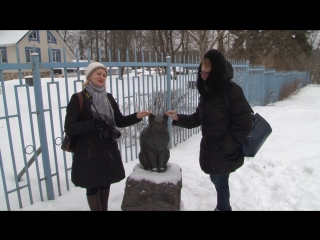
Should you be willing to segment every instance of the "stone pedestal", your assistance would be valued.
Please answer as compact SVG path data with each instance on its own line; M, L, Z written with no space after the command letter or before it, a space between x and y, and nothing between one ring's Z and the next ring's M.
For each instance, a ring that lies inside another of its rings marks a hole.
M132 173L127 177L124 196L121 207L122 211L180 211L182 179L181 167L174 163L167 163L167 168L166 172L161 173L144 170L142 165L139 163L135 165Z

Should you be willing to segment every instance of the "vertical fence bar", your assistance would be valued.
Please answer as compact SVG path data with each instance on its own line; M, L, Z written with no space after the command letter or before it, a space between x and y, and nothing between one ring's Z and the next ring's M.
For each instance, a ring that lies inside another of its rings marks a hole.
M276 102L275 101L276 86L276 84L275 79L276 79L275 75L275 71L274 69L272 76L272 83L273 81L272 88L272 103Z
M167 75L167 110L165 111L171 110L171 71L170 73L171 65L171 57L169 56L166 57L167 67L166 71ZM168 118L168 128L170 139L168 144L168 148L171 149L172 147L172 135L171 120L172 119Z
M0 170L2 178L3 186L5 194L5 199L8 212L9 211L11 210L10 206L10 202L9 200L7 188L5 176L3 165L3 163L1 153L1 148L0 150Z
M248 97L249 97L249 93L248 95L249 89L248 91L249 87L249 61L246 61L246 70L245 68L246 72L246 78L247 80L245 82L245 95L248 102L250 103L250 101Z
M265 89L266 89L265 85L266 85L265 83L266 79L266 75L265 66L263 66L263 71L262 78L263 76L262 83L262 101L261 106L264 106L266 102L266 94Z
M48 200L53 200L55 199L52 180L50 163L49 158L48 149L48 145L46 135L46 127L45 122L43 102L41 82L40 74L39 59L39 53L32 53L31 56L33 66L32 70L33 74L35 99L38 124L39 129L43 129L40 132L39 130L40 144L42 151L42 155L43 167L45 179Z

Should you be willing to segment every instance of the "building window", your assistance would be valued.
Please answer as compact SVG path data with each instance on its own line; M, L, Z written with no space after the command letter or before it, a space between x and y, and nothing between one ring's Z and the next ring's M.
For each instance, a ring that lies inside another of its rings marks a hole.
M52 49L52 62L61 62L61 57L60 50L58 49ZM50 60L50 49L49 51L49 62Z
M35 41L40 42L39 35L39 31L37 30L35 30L29 34L28 39L29 37L29 43L31 41Z
M47 37L48 43L53 43L57 44L56 39L53 35L48 29L47 31Z
M0 51L1 55L2 63L8 63L7 58L6 48L4 47L0 47Z
M25 48L26 58L26 62L29 63L31 62L31 53L33 53L37 52L39 55L39 62L41 62L41 55L40 48L27 47Z

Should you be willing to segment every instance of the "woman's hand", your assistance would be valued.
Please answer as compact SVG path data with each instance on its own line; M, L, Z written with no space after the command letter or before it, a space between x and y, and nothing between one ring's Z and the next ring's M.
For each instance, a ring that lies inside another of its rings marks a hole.
M145 110L142 111L138 112L136 115L136 116L138 119L142 119L142 118L150 115L151 114L153 113Z
M178 121L178 116L175 110L170 110L166 112L165 111L165 115L166 115L172 118L173 120Z

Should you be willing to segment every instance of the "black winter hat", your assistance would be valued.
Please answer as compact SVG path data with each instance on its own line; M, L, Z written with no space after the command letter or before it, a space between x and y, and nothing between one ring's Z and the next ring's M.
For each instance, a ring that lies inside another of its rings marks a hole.
M222 53L216 49L211 49L205 53L204 58L210 59L211 63L211 70L205 81L203 81L202 77L199 72L201 71L202 64L200 63L198 70L197 88L198 88L200 94L206 98L209 98L208 94L211 96L215 95L218 92L220 92L223 86L223 83L233 78L233 70L232 66L226 59Z
M219 51L215 49L210 49L212 50L207 51L204 57L210 59L211 63L211 70L210 74L209 74L212 79L217 81L221 81L223 80L222 77L224 76L226 69L226 60L223 54ZM208 77L209 80L209 75Z

